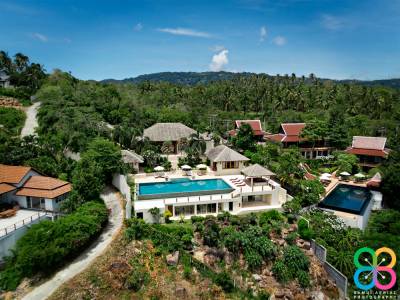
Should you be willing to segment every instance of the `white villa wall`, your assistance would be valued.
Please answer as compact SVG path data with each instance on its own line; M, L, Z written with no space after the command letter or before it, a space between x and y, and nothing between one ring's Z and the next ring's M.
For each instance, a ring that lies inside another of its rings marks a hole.
M221 175L219 176L228 175L238 175L240 174L242 169L245 167L245 163L243 162L239 162L238 168L232 169L224 169L223 166L223 162L218 162L217 165L217 170L215 171L215 175ZM212 161L211 164L212 166Z
M27 208L27 200L25 196L18 196L14 194L12 197L12 201L13 200L17 201L20 207L23 208Z
M131 193L131 189L127 181L127 176L122 174L114 174L113 177L112 182L113 186L117 188L125 199L126 199L126 206L125 210L126 214L126 219L127 219L131 218L132 204Z

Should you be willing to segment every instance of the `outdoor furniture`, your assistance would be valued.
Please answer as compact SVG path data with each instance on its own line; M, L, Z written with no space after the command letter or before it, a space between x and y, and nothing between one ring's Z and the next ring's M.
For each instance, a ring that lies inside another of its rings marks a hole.
M160 178L164 177L164 172L163 174L164 168L165 167L160 166L156 166L154 169L154 171L158 172L156 176L154 177L162 177Z
M14 216L15 216L17 211L13 209L9 209L7 210L6 210L0 213L0 218L8 218Z

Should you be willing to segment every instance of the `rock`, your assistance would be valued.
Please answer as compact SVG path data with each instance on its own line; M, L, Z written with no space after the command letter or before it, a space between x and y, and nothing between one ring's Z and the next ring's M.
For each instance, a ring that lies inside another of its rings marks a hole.
M228 265L232 265L234 262L234 257L232 253L227 252L225 255L224 260L227 266Z
M119 270L125 270L130 269L129 263L128 265L126 262L117 262L119 261L111 263L110 267L109 268L110 271Z
M176 251L172 254L170 254L166 256L166 258L167 264L172 266L176 266L179 260L179 251Z
M303 248L307 250L310 250L311 249L311 245L309 241L305 241L303 245Z
M262 280L262 277L258 274L252 274L252 278L257 282L258 282Z
M275 298L280 299L284 297L285 295L284 291L280 290L276 290L274 294Z
M183 287L176 287L175 294L178 300L179 299L186 299L188 295L186 289Z
M319 291L313 291L311 294L311 299L316 300L324 300L325 298L325 296L323 292Z
M284 241L286 240L280 239L278 241L277 239L277 244L280 246L284 246L286 242Z

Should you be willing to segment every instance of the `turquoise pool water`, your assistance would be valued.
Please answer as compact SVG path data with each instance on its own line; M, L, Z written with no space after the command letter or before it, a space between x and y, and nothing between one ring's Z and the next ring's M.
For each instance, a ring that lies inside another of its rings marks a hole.
M371 198L372 195L368 188L339 184L335 188L318 206L322 208L326 208L336 210L347 212L355 214L362 215Z
M183 179L173 180L166 182L144 183L139 183L138 195L139 199L148 199L172 197L199 195L222 193L229 193L234 189L222 179L212 179L196 180L192 180L188 179Z

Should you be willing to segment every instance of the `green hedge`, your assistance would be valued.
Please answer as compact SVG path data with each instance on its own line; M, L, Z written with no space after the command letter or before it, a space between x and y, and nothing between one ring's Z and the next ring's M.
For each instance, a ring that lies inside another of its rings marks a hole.
M72 258L80 254L85 247L101 232L108 219L108 213L104 203L92 201L84 204L80 207L74 213L54 221L43 221L32 226L27 232L17 243L15 249L14 254L6 259L6 265L4 270L0 274L0 288L7 290L14 290L24 277L30 277L39 273L49 274L59 267L63 265Z

